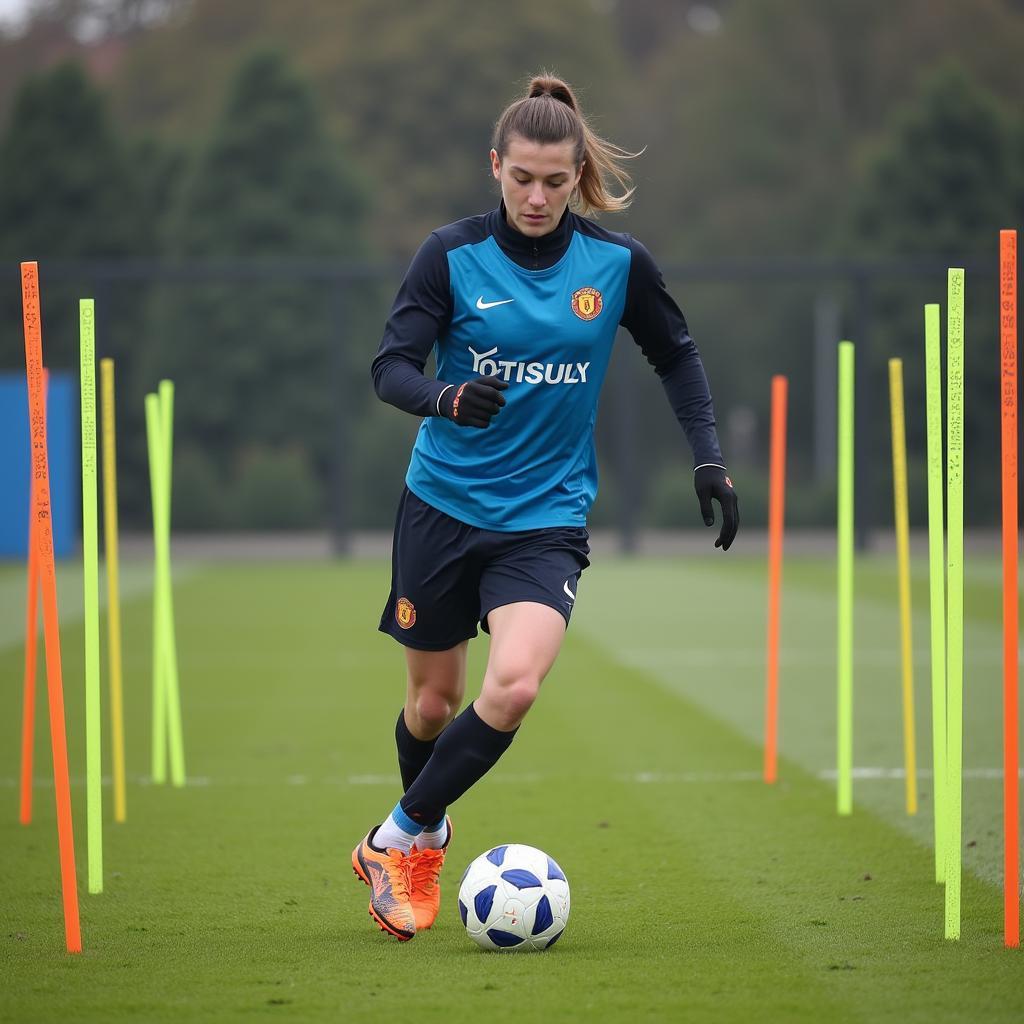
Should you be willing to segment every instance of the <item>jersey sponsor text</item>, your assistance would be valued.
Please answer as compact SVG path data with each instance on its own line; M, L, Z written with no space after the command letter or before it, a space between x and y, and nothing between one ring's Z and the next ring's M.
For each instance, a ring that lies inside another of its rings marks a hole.
M497 347L479 354L472 347L467 346L473 358L473 371L483 376L496 376L508 382L535 384L570 384L587 383L587 373L591 362L561 363L557 364L506 360L495 358L499 351Z

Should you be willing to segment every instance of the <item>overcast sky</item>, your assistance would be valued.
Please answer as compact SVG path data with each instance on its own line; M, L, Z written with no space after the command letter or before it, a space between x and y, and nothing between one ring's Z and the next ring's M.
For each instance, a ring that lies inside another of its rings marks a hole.
M30 0L0 0L0 22L5 23L18 20L23 13L28 9Z

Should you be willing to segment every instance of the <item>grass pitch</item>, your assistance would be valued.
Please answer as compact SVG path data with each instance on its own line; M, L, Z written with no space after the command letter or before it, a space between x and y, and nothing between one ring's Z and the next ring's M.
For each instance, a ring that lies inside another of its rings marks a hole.
M105 788L105 893L86 895L82 627L73 610L81 578L62 568L57 582L69 607L62 632L84 948L77 958L64 954L45 697L37 713L35 821L27 830L16 823L20 719L22 571L0 571L1 748L6 751L0 831L0 1021L140 1020L465 1021L1018 1021L1024 1016L1023 953L1002 949L998 566L970 565L967 592L963 939L953 944L942 939L942 891L932 879L927 589L923 566L914 580L921 811L915 820L903 814L902 765L895 577L888 560L857 563L855 815L839 820L834 797L834 571L827 561L789 559L784 576L779 785L760 783L765 587L764 562L730 556L653 562L598 559L582 580L578 606L564 651L526 725L496 770L458 804L441 916L434 929L401 946L376 930L366 913L367 891L350 873L349 850L399 796L392 732L404 686L398 645L374 630L388 584L385 564L194 566L178 574L175 596L189 785L185 790L148 786L150 607L141 587L124 607L129 822L110 823L110 788ZM560 861L572 885L572 913L566 937L545 955L486 954L470 943L460 924L453 895L463 866L489 846L511 840L540 846ZM471 678L479 679L487 649L485 637L472 645Z

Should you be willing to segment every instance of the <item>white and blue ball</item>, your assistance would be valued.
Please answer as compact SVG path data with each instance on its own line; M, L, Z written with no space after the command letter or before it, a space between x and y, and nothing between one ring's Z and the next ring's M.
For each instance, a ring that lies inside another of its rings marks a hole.
M553 945L562 935L568 920L570 909L570 892L566 876L557 863L543 851L523 844L508 844L493 848L473 860L463 875L458 898L459 913L469 935L478 945L487 950L541 950Z

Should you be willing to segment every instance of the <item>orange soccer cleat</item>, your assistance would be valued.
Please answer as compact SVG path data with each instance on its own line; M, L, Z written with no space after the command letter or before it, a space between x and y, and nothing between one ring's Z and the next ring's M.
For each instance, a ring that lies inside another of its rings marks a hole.
M439 849L413 849L408 857L410 876L410 901L413 911L417 930L430 928L436 920L439 911L441 894L439 876L444 863L446 850L451 840L453 830L451 819L446 817L448 835L443 847Z
M357 845L352 854L352 867L357 876L371 888L369 914L382 929L402 941L413 939L417 929L415 917L410 900L410 863L412 858L394 848L382 853L374 849L370 844L376 832L376 827Z

